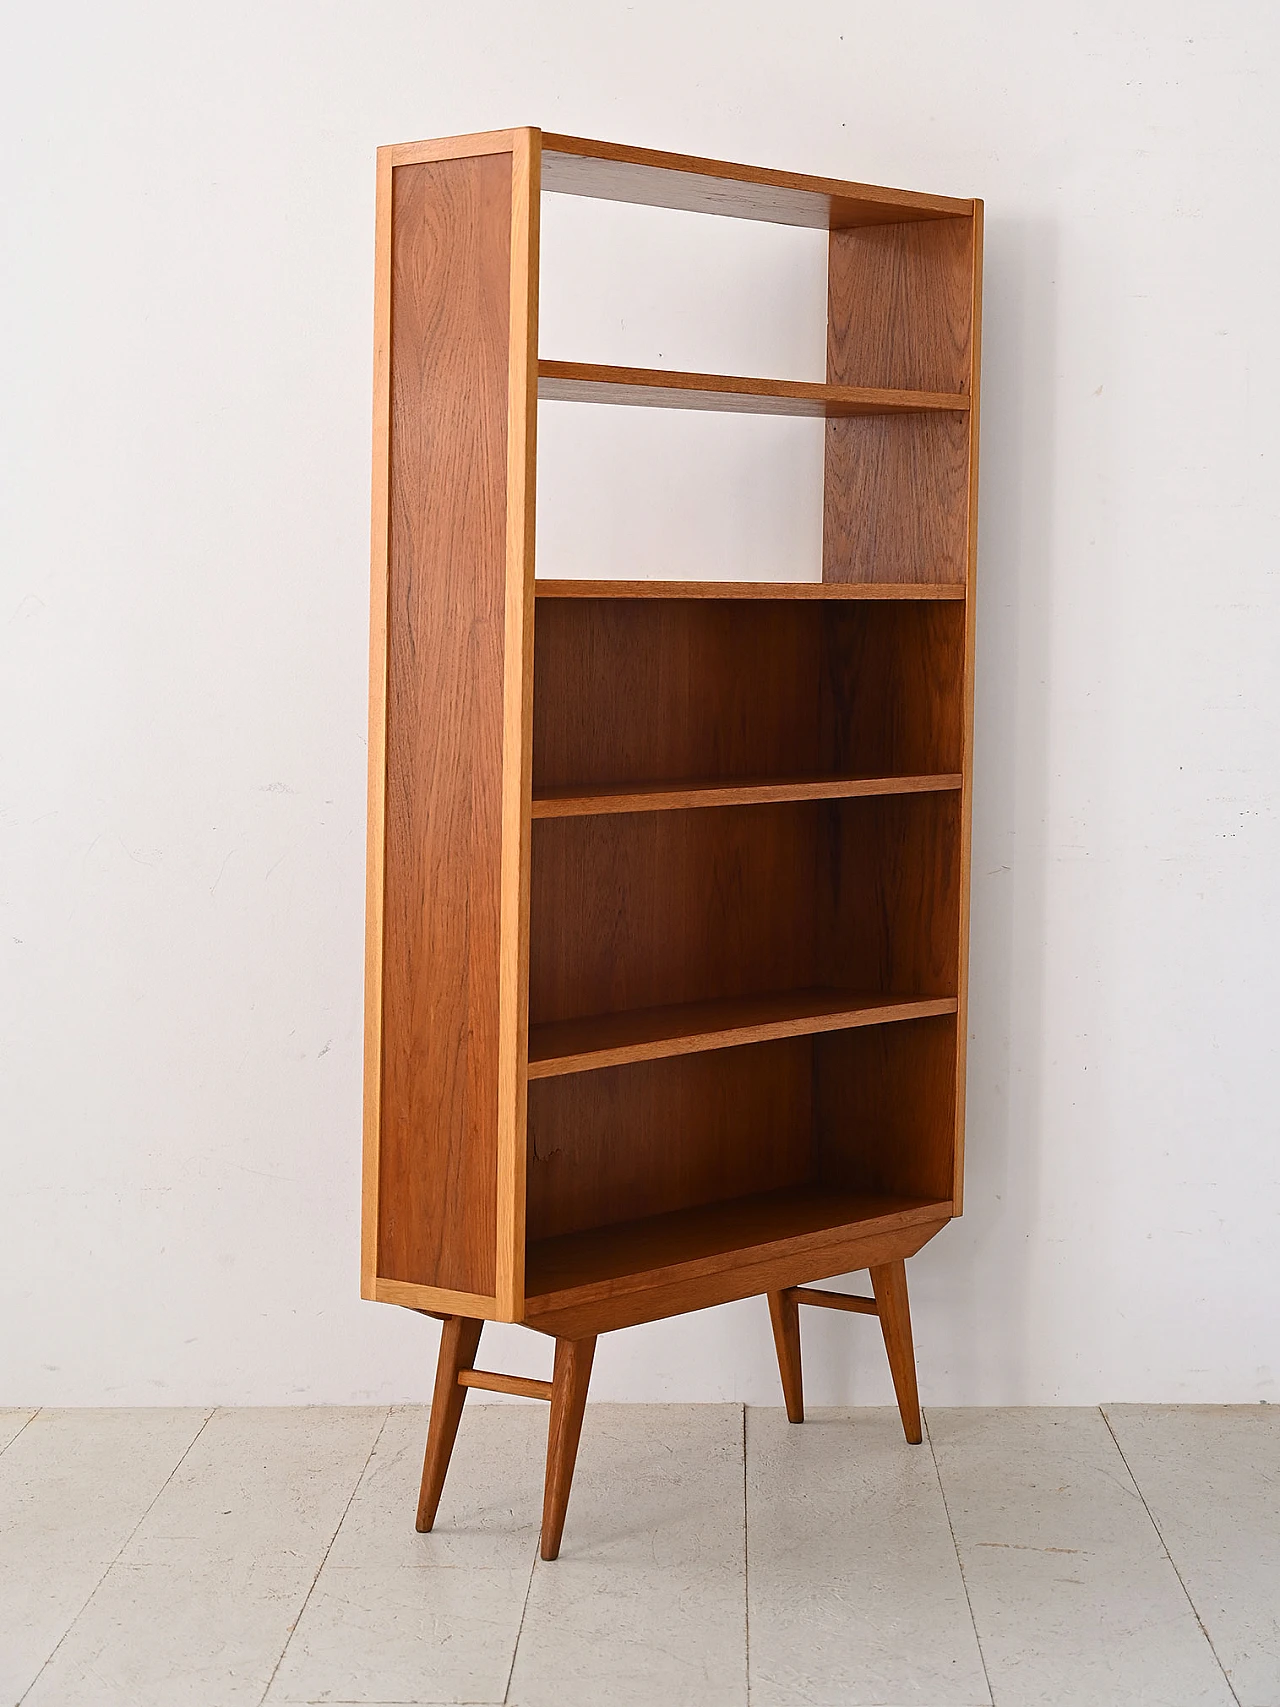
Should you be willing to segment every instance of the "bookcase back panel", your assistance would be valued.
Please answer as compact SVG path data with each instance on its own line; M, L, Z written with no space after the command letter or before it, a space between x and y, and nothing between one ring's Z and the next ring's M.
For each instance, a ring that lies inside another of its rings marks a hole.
M796 988L811 982L815 943L819 819L816 811L765 806L541 820L533 824L530 919L530 1024L667 1004Z
M969 391L972 350L974 219L961 217L831 232L828 255L827 379L831 383L951 393Z
M812 1097L814 1080L809 1039L803 1038L631 1065L534 1082L529 1086L527 1224L529 1239L538 1239L794 1185L808 1180L814 1172Z
M829 1034L813 1039L815 1147L816 1172L824 1185L847 1190L945 1200L953 1196L955 1156L957 1052L956 1019L947 1016Z
M959 771L962 757L963 609L931 601L848 604L790 601L574 599L541 601L535 633L534 787L665 781L801 777L835 772L847 775L919 775Z
M823 579L830 582L965 583L968 563L969 451L970 416L962 412L869 417L827 422L824 485Z
M859 230L832 231L829 246L827 380L832 383L974 394L974 330L977 226L974 218L950 218ZM826 431L823 574L826 581L965 582L969 556L970 415L958 412L829 422Z
M398 167L392 193L386 772L382 969L382 1045L378 1272L383 1277L484 1294L495 1287L500 860L511 200L511 156L493 154Z
M538 1023L661 1005L825 986L864 993L956 996L959 943L960 800L955 792L840 801L539 820L533 825L529 1021Z
M532 1241L789 1188L946 1202L951 1198L955 1149L956 1021L951 1016L747 1046L534 1082L529 1088L527 1230Z
M957 793L884 797L827 804L818 809L823 818L814 984L901 996L956 996L959 971L962 822L961 798Z

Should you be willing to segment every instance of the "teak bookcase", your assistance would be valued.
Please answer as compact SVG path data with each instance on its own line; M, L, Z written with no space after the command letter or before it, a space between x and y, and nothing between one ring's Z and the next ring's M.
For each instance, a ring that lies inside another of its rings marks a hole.
M967 940L981 204L518 130L381 148L378 161L363 1294L445 1319L417 1526L431 1526L468 1386L551 1399L543 1557L557 1555L597 1334L762 1292L768 1295L789 1415L803 1418L797 1305L810 1302L879 1315L908 1439L920 1438L904 1262L960 1211ZM533 579L537 399L823 417L826 421L823 582L773 585ZM538 207L546 191L829 229L828 359L824 384L595 366L538 355ZM551 1383L475 1370L483 1321L518 1322L556 1337ZM869 1267L874 1299L802 1289L803 1283Z

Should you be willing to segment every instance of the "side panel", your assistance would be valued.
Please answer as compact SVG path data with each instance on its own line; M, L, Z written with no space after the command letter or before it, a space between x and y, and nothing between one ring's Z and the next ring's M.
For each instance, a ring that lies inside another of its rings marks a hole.
M932 1062L929 1122L919 1123L914 1160L939 1190L943 1170L952 1176L955 1213L962 1205L967 960L969 897L982 223L982 203L974 202L972 215L832 232L829 246L827 382L968 393L970 411L828 422L825 470L824 581L936 583L966 587L962 661L928 686L951 703L934 709L960 734L963 790L949 846L904 846L903 853L926 870L945 855L946 873L935 868L929 882L950 886L956 898L948 948L958 972L954 1078ZM881 1099L892 1104L894 1075L913 1088L918 1066L906 1050L911 1038L895 1037L878 1068ZM870 1048L858 1039L849 1049Z
M513 1316L522 1308L523 1192L511 1160L523 1152L524 977L528 820L528 651L532 598L532 390L528 379L537 237L529 192L531 162L536 176L536 133L475 137L473 152L407 160L403 149L380 155L377 380L375 407L374 581L371 714L371 804L364 1292L384 1297L398 1285L436 1289L475 1314Z

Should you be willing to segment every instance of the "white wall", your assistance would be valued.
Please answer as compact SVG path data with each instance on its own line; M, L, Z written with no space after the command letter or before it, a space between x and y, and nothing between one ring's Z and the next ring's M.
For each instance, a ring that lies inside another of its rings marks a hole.
M380 1401L428 1394L434 1327L356 1296L373 152L376 143L518 123L986 199L988 222L968 1213L913 1264L921 1387L939 1402L1275 1399L1279 1359L1277 663L1277 14L1266 5L869 2L416 4L86 5L10 10L3 70L3 762L3 1184L0 1200L0 1401L68 1403ZM543 410L543 569L816 575L816 442L811 426L560 407ZM545 352L819 374L822 248L807 234L564 202L548 209ZM597 1359L597 1397L777 1400L764 1304L753 1302L608 1337ZM889 1390L873 1328L820 1312L806 1327L813 1401L881 1402ZM493 1356L536 1370L543 1344L512 1329L492 1331Z

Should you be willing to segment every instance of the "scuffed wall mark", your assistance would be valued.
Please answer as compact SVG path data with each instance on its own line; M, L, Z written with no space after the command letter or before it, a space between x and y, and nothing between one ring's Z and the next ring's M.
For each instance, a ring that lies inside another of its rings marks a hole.
M235 850L229 850L223 861L216 878L209 891L211 897L220 883L227 865Z

